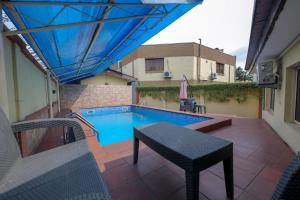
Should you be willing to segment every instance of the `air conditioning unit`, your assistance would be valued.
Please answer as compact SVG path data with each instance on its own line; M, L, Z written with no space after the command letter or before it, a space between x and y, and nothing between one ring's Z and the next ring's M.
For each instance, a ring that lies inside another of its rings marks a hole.
M273 71L276 67L276 62L272 61L267 61L269 62L263 62L258 64L257 67L257 80L258 86L266 88L278 88L279 86L279 79L280 77L278 73Z
M213 80L217 79L217 74L215 73L211 73L208 77L209 80Z
M165 71L163 75L165 79L166 78L170 78L169 79L173 77L172 72L170 71Z

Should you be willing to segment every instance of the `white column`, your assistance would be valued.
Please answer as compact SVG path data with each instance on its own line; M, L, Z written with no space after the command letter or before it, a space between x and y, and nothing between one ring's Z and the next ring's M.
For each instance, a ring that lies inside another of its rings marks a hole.
M4 37L2 34L3 30L2 15L2 6L0 3L0 12L1 10L0 17L0 105L2 109L6 115L9 120L9 102L8 98L7 81L5 64L5 60L4 49L5 49L4 44ZM12 90L11 92L13 92Z
M50 118L53 118L53 114L52 99L52 91L51 80L51 76L50 76L51 74L49 70L47 70L47 84L48 100L48 104L50 112Z

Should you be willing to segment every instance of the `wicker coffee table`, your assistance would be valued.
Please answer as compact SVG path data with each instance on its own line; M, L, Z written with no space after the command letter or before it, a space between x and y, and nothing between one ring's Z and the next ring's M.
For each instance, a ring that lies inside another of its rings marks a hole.
M135 128L134 131L134 164L136 164L138 160L139 142L140 140L152 149L168 160L185 170L186 178L186 196L188 200L194 200L198 199L199 193L199 175L200 171L204 170L223 160L227 197L232 199L234 195L233 176L233 143L216 137L186 128L167 123L158 123L153 125Z

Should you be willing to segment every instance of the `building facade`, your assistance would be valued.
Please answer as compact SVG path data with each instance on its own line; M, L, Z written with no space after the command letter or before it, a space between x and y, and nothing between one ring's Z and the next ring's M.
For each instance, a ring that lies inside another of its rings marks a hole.
M296 19L300 19L299 7L300 9L300 2L296 0L288 0L284 1L278 0L274 3L267 4L262 0L257 0L255 6L250 41L246 65L246 69L251 73L257 73L259 81L258 83L263 88L263 96L262 117L295 152L300 151L300 36L300 27ZM271 73L265 75L264 63L269 63ZM264 84L264 80L270 81L272 84Z
M155 83L159 82L163 84L166 83L177 83L182 79L184 74L190 82L210 81L230 83L235 82L236 57L225 53L219 49L215 49L194 43L177 43L175 44L168 44L146 45L141 46L134 52L121 60L118 65L114 65L113 68L117 69L123 73L137 78L142 83Z

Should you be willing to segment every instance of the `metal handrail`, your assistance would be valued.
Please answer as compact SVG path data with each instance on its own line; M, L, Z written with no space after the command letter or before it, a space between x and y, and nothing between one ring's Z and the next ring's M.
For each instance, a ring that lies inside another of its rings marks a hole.
M80 115L79 114L75 112L72 112L67 115L69 118L76 118L83 122L84 123L92 129L94 133L99 134L99 133L95 127L89 122Z

